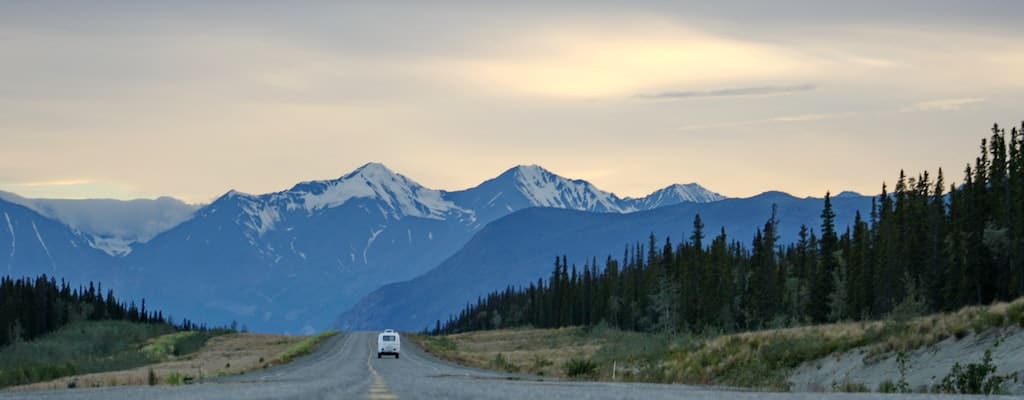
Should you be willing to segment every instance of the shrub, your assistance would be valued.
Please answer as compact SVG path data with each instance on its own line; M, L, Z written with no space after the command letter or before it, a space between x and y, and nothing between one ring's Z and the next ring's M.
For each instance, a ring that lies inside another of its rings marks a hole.
M576 377L593 376L597 370L597 365L594 361L573 358L567 361L563 365L563 369L566 375L570 377Z
M176 372L172 372L165 377L165 382L169 385L180 385L184 384L185 376L179 372L175 371Z
M1018 380L1016 373L1001 376L996 374L997 367L992 362L991 348L985 352L981 363L972 363L962 366L959 362L955 364L947 376L943 378L938 388L940 392L966 394L986 394L984 395L1003 393L1006 382Z
M877 391L881 393L897 393L897 385L891 380L885 380L880 382L878 386Z
M1024 327L1024 301L1019 301L1008 306L1006 310L1006 314L1007 323L1017 323L1019 326Z
M911 393L910 386L906 378L907 372L910 367L906 352L900 351L897 355L896 360L900 376L899 381L895 385L896 392L901 393Z
M492 361L491 359L490 366L493 369L500 370L508 372L519 372L520 368L509 360L504 357L502 353L498 353Z
M982 311L974 317L971 323L971 326L975 334L980 334L990 328L997 328L1003 326L1005 319L1005 315L986 311Z
M532 368L533 372L540 374L543 374L543 369L552 365L555 364L551 361L538 355L534 357Z

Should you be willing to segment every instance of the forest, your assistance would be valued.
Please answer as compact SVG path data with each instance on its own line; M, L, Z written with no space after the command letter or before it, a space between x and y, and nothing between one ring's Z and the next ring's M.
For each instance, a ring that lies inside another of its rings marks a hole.
M177 325L161 312L147 309L144 299L138 306L135 302L124 303L116 298L112 290L103 295L102 287L90 282L88 287L73 288L62 280L59 284L54 278L42 275L36 278L26 278L14 279L10 277L0 278L0 347L21 341L30 341L48 333L55 331L72 322L85 320L89 321L114 320L142 323L165 324L173 325L177 330L209 330L206 326L196 324L186 319Z
M543 328L605 324L619 329L649 332L731 332L841 321L907 317L1012 299L1024 295L1024 127L1007 130L994 124L989 138L982 139L978 156L964 168L961 183L946 183L943 171L907 176L902 170L891 191L884 182L869 215L857 215L853 226L837 227L829 193L824 196L819 227L802 226L797 243L783 245L778 242L776 210L766 210L767 220L748 243L728 236L724 230L707 233L699 215L694 218L690 236L675 244L671 238L650 237L607 254L622 254L621 259L609 255L601 262L595 257L580 267L568 264L567 256L555 257L551 276L524 287L510 287L487 295L433 328L435 334L529 326Z

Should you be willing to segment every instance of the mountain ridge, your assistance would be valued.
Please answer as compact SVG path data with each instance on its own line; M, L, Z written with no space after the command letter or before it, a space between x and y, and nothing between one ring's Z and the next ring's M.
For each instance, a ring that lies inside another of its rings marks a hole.
M203 316L208 322L225 324L235 320L255 330L298 333L320 329L372 291L386 284L410 280L431 270L458 251L485 226L512 213L531 208L551 208L585 212L586 218L642 212L682 204L714 204L729 200L696 184L671 185L644 198L621 198L584 180L565 178L539 166L516 166L474 187L452 192L428 188L380 163L368 163L335 179L303 181L277 192L251 195L232 189L196 211L188 219L146 241L132 244L130 253L122 257L99 258L82 277L116 283L118 291L156 304L178 315ZM59 233L59 226L41 233L45 240L75 234L65 224L66 233ZM20 269L45 271L44 265L27 264ZM10 265L30 259L7 257ZM34 238L17 236L19 244ZM706 203L694 203L689 200L710 200ZM18 229L18 235L32 232ZM0 263L6 255L0 250Z

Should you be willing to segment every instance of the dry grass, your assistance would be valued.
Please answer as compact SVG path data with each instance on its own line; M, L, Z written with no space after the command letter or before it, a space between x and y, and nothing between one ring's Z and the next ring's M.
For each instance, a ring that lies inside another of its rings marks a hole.
M523 372L564 377L563 365L572 358L593 360L599 365L595 379L612 380L612 364L616 365L616 380L724 385L779 390L787 390L787 375L800 364L856 349L868 355L868 360L886 357L894 353L934 345L950 337L962 338L971 333L981 334L1013 325L1024 326L1024 297L1013 302L966 308L952 313L929 315L904 322L894 321L853 322L742 333L709 337L643 334L600 328L525 329L473 332L439 337L415 337L423 347L445 359L477 367L509 370L509 363Z
M278 357L290 347L306 338L293 336L237 333L223 335L212 338L197 352L178 358L171 356L169 361L129 370L73 376L51 381L11 388L11 390L31 390L67 388L73 381L78 388L130 385L147 385L149 369L153 370L159 383L164 384L174 374L199 380L203 378L234 374L270 366L278 363Z
M499 354L508 363L518 368L522 372L546 376L565 377L565 372L561 367L572 358L591 358L607 342L602 338L582 334L581 328L563 328L559 329L523 329L475 332L445 336L451 344L439 344L435 339L414 335L413 340L432 353L443 358L466 365L482 368L493 368Z

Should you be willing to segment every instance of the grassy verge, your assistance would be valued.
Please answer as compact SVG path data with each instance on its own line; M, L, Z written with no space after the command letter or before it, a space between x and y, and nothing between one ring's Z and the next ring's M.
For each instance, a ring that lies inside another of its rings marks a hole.
M143 324L120 321L84 321L71 324L55 332L33 341L16 343L0 349L0 388L56 379L65 376L128 369L159 362L173 355L187 354L197 349L216 333L175 333L171 326L156 324Z
M410 336L424 349L444 359L476 367L568 378L721 385L771 390L788 390L788 374L800 364L858 348L866 352L869 363L895 353L933 345L948 338L962 339L972 332L978 334L1011 326L1024 327L1024 298L1014 302L967 308L952 313L931 315L907 320L856 322L762 331L725 335L647 334L620 331L604 327L548 329L522 329L465 333L440 337Z
M317 335L306 338L295 344L290 347L279 356L280 363L287 363L297 358L310 353L315 350L322 341L337 334L337 331L326 331Z
M298 346L301 341L309 341L310 337L245 333L230 333L207 338L202 334L172 332L142 340L132 340L137 344L126 347L149 360L160 358L159 362L146 361L145 363L123 364L119 368L99 372L85 373L79 370L71 376L12 387L8 390L30 390L103 387L129 385L177 385L204 382L205 378L242 374L254 370L263 369L284 363L281 355L302 353L301 348L314 348L306 345Z

